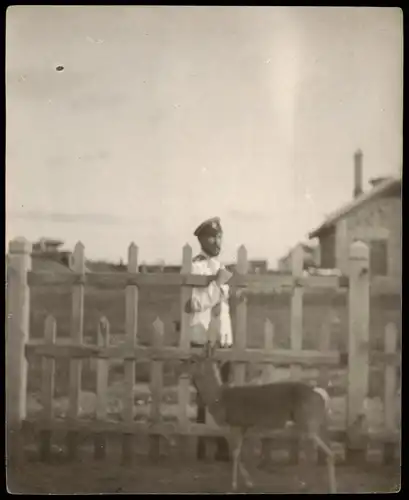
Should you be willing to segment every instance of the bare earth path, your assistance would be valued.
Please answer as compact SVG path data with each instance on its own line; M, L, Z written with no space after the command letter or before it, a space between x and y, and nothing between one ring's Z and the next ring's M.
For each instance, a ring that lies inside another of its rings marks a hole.
M147 458L141 456L133 466L122 466L110 459L103 463L98 463L90 459L84 459L74 464L42 464L36 461L29 461L19 470L9 470L8 475L8 490L13 493L42 494L109 493L222 493L230 491L231 473L230 464L209 462L204 464L193 461L187 463L165 458L154 464ZM341 465L337 467L338 491L342 493L395 492L400 490L400 469L397 465L388 467L373 464L356 467ZM287 493L298 492L295 482L296 468L290 466L278 465L272 467L268 472L249 467L255 482L255 486L252 491L258 493ZM307 492L326 493L326 488L324 467L318 466Z

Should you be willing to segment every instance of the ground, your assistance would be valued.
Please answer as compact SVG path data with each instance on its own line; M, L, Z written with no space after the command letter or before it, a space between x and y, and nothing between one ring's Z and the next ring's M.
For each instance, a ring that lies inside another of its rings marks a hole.
M89 459L70 465L64 464L47 465L34 462L27 463L20 471L11 471L8 475L8 490L13 493L40 494L119 493L225 493L231 491L231 464L190 462L186 463L165 459L157 463L151 463L147 457L141 457L131 466L124 466L112 460L102 464ZM337 466L338 493L398 492L400 488L400 469L396 466L384 466L371 464L360 467ZM300 492L294 479L298 470L292 466L277 465L267 472L248 467L255 485L251 491L258 493L293 493ZM327 488L325 468L319 465L311 476L311 483L306 492L327 493ZM238 492L249 492L242 485Z

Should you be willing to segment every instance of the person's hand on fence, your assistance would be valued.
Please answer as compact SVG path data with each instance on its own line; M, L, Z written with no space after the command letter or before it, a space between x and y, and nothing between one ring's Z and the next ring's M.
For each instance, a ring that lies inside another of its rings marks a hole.
M220 269L216 275L215 281L218 286L221 286L225 284L230 280L233 275L232 273L225 268L220 268Z
M185 305L185 313L190 314L201 311L201 306L199 300L195 297L193 297L187 301Z

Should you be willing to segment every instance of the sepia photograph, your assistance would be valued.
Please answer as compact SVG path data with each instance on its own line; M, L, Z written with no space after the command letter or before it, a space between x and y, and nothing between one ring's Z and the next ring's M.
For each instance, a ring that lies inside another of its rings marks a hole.
M7 491L13 494L283 494L398 493L401 488L402 201L403 140L403 9L386 7L305 7L129 5L74 6L14 5L6 10L6 252L5 459Z

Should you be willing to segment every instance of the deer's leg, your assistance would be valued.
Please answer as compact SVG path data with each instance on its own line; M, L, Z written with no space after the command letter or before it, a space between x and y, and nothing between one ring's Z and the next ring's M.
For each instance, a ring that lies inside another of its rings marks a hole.
M233 458L233 465L232 484L232 488L234 491L237 490L238 478L239 466L241 470L240 461L240 457L243 440L243 435L241 431L236 431L232 433L232 438L233 450L232 454Z
M197 393L197 415L196 419L197 423L205 423L206 419L206 409L204 403L201 398L199 393ZM197 442L197 449L196 451L198 460L204 460L206 457L206 446L207 444L205 436L199 436Z
M240 472L244 480L247 487L249 488L253 487L253 483L250 475L248 471L245 467L242 461L241 455L242 447L244 440L244 431L238 431L236 438L233 454L237 453L236 478L236 484L237 486L238 472Z
M327 458L327 464L329 480L330 493L336 493L337 488L336 485L335 466L334 453L329 447L317 434L313 434L312 438L313 438L318 447L326 454Z
M299 466L300 475L299 479L300 485L302 489L306 489L310 481L312 476L313 466L315 459L315 452L314 443L309 435L304 432L300 433L300 444L302 452L300 459Z
M245 469L244 465L240 459L239 461L239 468L242 475L244 479L245 483L248 488L252 488L253 487L253 483L250 475L246 468Z

